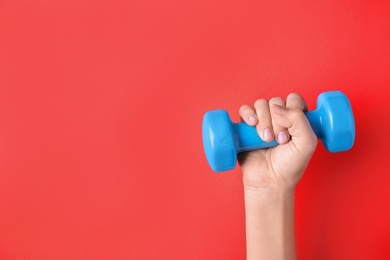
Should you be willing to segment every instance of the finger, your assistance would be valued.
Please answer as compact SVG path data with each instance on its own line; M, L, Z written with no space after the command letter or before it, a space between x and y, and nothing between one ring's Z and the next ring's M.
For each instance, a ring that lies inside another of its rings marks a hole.
M304 113L301 109L297 108L296 109L283 107L275 104L271 108L271 113L277 124L283 127L287 128L291 136L291 140L290 144L293 149L298 149L302 153L311 153L315 150L317 143L317 139Z
M249 125L253 126L257 124L258 120L257 115L256 117L256 112L253 108L248 105L242 105L239 110L240 117L241 117L243 121L247 123Z
M303 97L300 95L296 93L292 93L288 95L286 101L286 107L288 108L295 109L299 109L305 112L307 112L307 105Z
M257 130L258 133L262 140L269 142L273 140L274 138L272 125L272 121L269 108L269 104L267 100L263 99L259 99L254 103L254 107L258 118L258 122L256 126Z
M283 144L288 142L290 139L290 135L287 129L283 126L279 125L277 121L272 117L272 124L276 140L279 144ZM274 105L278 105L284 107L285 107L285 102L282 98L278 97L274 98L272 98L269 103L269 107L271 107Z

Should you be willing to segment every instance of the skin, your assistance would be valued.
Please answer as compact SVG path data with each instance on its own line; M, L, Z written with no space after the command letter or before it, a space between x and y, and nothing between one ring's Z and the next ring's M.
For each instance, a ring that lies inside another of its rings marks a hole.
M243 180L245 199L247 254L247 260L296 259L294 224L294 205L295 189L305 170L316 148L317 139L304 113L307 109L305 101L299 94L292 93L284 100L280 98L273 98L269 100L261 99L257 100L253 106L243 105L239 111L241 117L248 125L256 126L259 135L264 141L271 142L275 137L280 145L271 148L251 151L239 154L239 160L243 173Z

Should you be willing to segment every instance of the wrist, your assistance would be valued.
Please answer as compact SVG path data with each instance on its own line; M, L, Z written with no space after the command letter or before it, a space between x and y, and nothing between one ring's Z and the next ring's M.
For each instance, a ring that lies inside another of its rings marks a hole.
M290 199L294 200L295 196L295 187L284 187L280 186L264 187L262 187L244 186L244 191L245 195L249 198L257 199L276 200L290 200Z
M288 192L295 191L296 186L303 174L303 172L290 172L287 174L266 171L260 171L259 169L255 170L250 170L246 169L248 170L243 170L243 183L244 189L245 189L274 192Z

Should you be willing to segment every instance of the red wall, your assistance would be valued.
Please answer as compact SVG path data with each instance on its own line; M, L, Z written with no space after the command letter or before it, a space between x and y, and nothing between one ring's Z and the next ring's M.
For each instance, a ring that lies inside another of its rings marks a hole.
M331 155L320 145L297 191L296 212L298 259L390 259L389 158L390 15L390 3L386 1L233 1L220 0L184 1L110 1L106 0L54 1L4 1L0 2L0 260L33 259L245 259L244 208L240 169L216 175L212 172L206 162L201 143L201 120L205 111L224 107L238 121L238 109L242 103L252 103L259 97L285 96L293 91L303 94L307 99L310 108L314 108L316 96L323 91L338 89L349 95L354 110L357 130L356 143L352 151Z

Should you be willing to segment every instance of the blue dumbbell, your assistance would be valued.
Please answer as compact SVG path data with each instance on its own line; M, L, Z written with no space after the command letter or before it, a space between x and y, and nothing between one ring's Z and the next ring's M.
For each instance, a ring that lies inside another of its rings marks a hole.
M267 143L260 138L254 126L249 126L245 122L237 123L232 123L231 119L226 111L220 109L207 112L204 116L202 128L203 144L205 153L208 161L212 169L216 172L220 172L230 170L235 167L237 159L237 153L252 150L271 147L278 145L275 140ZM322 93L318 97L316 110L310 111L305 114L316 136L321 139L326 149L331 152L340 152L348 150L353 147L355 136L355 124L352 109L348 99L341 91L331 91Z

